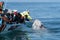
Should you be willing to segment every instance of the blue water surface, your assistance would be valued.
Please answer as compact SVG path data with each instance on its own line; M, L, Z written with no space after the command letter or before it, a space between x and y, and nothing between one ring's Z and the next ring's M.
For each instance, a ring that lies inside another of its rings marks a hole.
M39 31L36 32L28 30L32 28L31 27L29 28L22 29L25 30L25 29L29 31L27 32L28 31L15 30L8 32L9 33L0 34L0 39L3 40L29 40L27 39L32 40L60 40L60 3L50 2L45 3L47 2L36 2L32 3L34 2L26 3L27 2L23 3L25 2L18 3L20 2L8 2L6 3L5 4L5 8L13 10L16 9L19 11L17 12L22 12L26 10L29 10L30 12L31 17L34 19L39 19L41 22L42 20L42 22L46 28L47 30L48 31L44 31L38 30L42 32L37 32ZM29 25L30 25L30 24L29 23ZM31 25L32 25L32 24L31 23ZM24 25L24 27L25 27L25 26Z

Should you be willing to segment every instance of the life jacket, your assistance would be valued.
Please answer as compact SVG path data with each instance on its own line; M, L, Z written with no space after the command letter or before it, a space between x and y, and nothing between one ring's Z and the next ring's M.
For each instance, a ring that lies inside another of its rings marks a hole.
M30 15L25 11L22 13L21 14L25 19L25 15L27 15L27 19L30 20L32 19Z
M20 13L22 16L29 15L25 10L24 12Z

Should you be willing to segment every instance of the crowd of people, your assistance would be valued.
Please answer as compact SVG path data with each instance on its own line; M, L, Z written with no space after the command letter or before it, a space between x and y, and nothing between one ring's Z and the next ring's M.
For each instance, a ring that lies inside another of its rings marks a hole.
M29 14L29 11L25 11L21 13L16 10L12 10L8 9L3 10L3 8L4 2L0 2L0 19L2 19L3 23L5 22L8 23L16 22L17 23L24 23L26 21L24 20L29 21L32 19ZM0 21L1 21L2 20L0 20Z
M0 32L5 29L6 25L7 24L20 23L25 23L25 21L31 21L32 19L30 15L29 11L24 11L20 13L20 12L17 11L19 10L15 10L5 9L3 8L4 2L0 2ZM4 9L4 10L3 11L3 9Z
M14 23L12 22L19 23L25 23L25 21L31 21L32 18L31 18L29 14L30 14L29 11L25 11L21 13L16 10L5 9L1 15L1 17L3 21L3 22L10 23Z

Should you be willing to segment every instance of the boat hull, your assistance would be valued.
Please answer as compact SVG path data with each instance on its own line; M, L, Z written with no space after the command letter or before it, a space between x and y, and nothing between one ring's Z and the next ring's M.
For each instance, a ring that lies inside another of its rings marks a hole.
M30 31L32 27L32 23L31 22L27 22L24 24L19 24L21 23L17 24L6 24L6 28L0 33L5 33L10 32L14 30L17 30L29 32Z

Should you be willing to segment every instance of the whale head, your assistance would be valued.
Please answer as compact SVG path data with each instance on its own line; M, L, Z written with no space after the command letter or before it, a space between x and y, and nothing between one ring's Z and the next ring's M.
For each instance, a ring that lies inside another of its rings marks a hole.
M35 30L39 30L43 28L44 28L44 27L41 21L37 19L33 22L32 27L32 29Z

